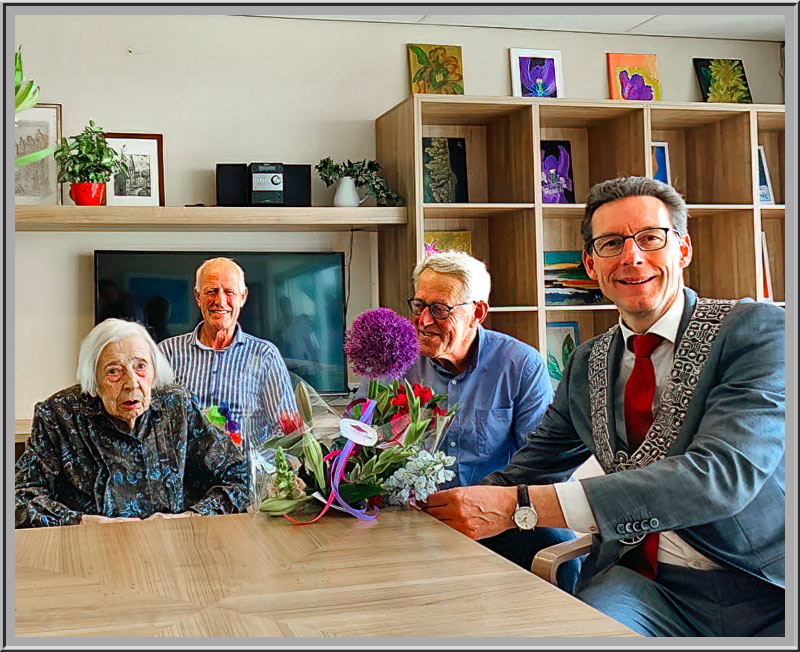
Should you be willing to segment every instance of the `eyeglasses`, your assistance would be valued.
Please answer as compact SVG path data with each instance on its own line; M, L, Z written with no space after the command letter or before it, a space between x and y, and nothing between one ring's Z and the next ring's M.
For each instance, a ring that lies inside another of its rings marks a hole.
M431 314L433 318L440 321L444 321L449 317L451 312L457 308L476 303L475 301L470 301L452 306L439 302L427 303L423 300L411 297L407 300L409 308L414 315L421 315L424 311L426 307L430 309Z
M606 235L595 238L591 241L591 247L599 257L609 258L622 254L626 239L633 239L641 251L655 251L664 248L667 242L667 236L670 231L680 234L674 229L666 227L653 227L641 230L629 236L624 236L616 234Z

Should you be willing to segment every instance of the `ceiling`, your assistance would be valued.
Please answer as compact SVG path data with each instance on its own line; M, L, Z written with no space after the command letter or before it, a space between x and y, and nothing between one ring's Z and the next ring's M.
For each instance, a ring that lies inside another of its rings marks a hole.
M753 15L753 8L722 5L720 14L709 7L709 15L648 14L638 7L637 12L618 15L606 14L547 14L553 8L526 6L518 6L504 16L500 7L491 14L409 15L309 15L305 14L259 15L266 17L285 17L328 20L399 23L452 26L481 27L616 34L777 41L785 41L785 7L758 7L758 15Z

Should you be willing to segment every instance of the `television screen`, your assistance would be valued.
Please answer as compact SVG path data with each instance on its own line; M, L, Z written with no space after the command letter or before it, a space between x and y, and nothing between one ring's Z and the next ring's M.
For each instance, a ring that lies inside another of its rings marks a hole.
M202 318L193 293L196 269L207 259L222 256L235 260L244 270L249 295L239 317L240 327L247 333L273 342L279 349L289 369L324 394L342 394L347 392L347 370L344 352L345 312L344 253L195 252L95 250L94 254L95 270L95 324L112 317L138 321L146 326L156 341L193 330Z

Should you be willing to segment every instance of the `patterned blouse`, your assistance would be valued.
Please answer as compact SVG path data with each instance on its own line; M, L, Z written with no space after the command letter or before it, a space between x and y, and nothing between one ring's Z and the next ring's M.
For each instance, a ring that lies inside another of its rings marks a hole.
M78 524L84 513L115 517L145 518L157 512L178 513L190 510L203 514L223 514L245 511L249 501L247 467L244 458L228 437L209 423L188 391L175 385L152 391L150 406L137 420L131 433L123 431L109 417L100 399L81 392L79 384L58 392L35 406L31 435L25 451L16 464L15 485L15 506L16 528Z

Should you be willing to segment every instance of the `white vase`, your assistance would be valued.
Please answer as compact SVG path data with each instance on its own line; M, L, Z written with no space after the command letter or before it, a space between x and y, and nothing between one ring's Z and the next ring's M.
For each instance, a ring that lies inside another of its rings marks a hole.
M344 176L339 180L333 202L334 206L343 207L350 207L359 206L362 201L360 198L353 178L348 176Z

